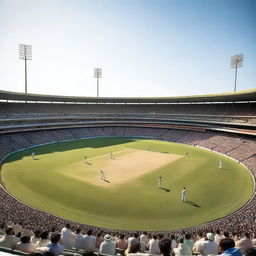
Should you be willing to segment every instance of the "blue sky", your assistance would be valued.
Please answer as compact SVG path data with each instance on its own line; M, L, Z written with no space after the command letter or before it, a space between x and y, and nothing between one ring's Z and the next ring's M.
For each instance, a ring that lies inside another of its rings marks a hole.
M74 0L0 0L0 59L0 89L20 92L24 92L24 61L19 60L18 51L19 43L32 44L33 60L28 62L28 92L35 93L66 95L96 96L96 82L93 76L93 68L102 67L103 77L100 81L100 96L109 97L125 97L170 96L204 94L227 92L233 91L235 70L230 68L230 59L232 55L244 53L244 67L238 69L237 90L256 89L256 0Z

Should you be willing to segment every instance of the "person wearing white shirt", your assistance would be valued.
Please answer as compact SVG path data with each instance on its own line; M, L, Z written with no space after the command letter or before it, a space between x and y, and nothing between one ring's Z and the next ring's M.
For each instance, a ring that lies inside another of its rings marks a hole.
M31 243L30 241L30 237L28 236L23 236L20 238L20 242L17 245L16 250L17 250L27 253L33 253L35 251L36 247L36 245Z
M36 230L35 232L34 230L34 235L31 237L30 242L34 244L35 244L40 240L40 236L41 232L40 230Z
M175 254L175 256L192 256L192 252L191 252L190 248L187 247L184 243L184 239L185 238L181 237L179 239L178 247L173 249L173 250Z
M159 177L158 180L157 185L159 190L161 187L162 181L162 177Z
M185 186L182 191L182 201L185 202L186 200L186 191Z
M159 243L158 239L157 241L157 236L155 235L153 235L153 238L149 240L148 244L147 245L150 254L160 254Z
M92 230L89 229L87 232L87 235L83 236L83 249L90 249L94 250L95 249L95 245L96 239L93 235L92 237Z
M197 236L197 240L198 239L194 244L193 248L193 252L202 252L202 249L204 241L205 241L201 232L199 232Z
M104 242L101 243L99 250L99 254L103 254L114 255L116 254L116 250L114 241L112 241L112 237L108 234L107 233L104 237Z
M16 248L18 241L19 243L19 238L15 237L14 235L15 233L13 228L9 226L10 227L7 227L5 232L7 233L2 237L0 239L0 246L9 248L14 249Z
M142 241L146 244L147 244L149 240L147 234L147 232L143 232L140 237L140 241Z
M220 240L223 238L221 234L220 235L220 230L216 230L216 235L215 233L214 241L219 244Z
M71 231L71 227L69 223L67 223L65 227L61 230L61 239L62 243L65 247L67 249L71 249L74 244L75 236L73 232Z
M175 236L173 235L171 235L171 248L172 250L177 247L177 243L175 239Z
M79 233L82 231L78 228L76 231L75 246L76 249L83 249L83 235Z
M40 235L40 239L36 244L37 247L43 247L47 246L50 242L49 238L48 240L49 233L47 231L43 231Z
M207 233L207 238L208 240L204 242L202 246L202 250L201 252L203 256L206 256L210 254L217 255L218 255L218 245L214 240L214 234L212 233Z

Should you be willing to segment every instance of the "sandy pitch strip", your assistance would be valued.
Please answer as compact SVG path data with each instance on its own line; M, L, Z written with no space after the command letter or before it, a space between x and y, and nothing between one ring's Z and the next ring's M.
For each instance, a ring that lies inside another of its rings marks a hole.
M183 157L184 156L179 155L164 153L155 152L140 150L135 150L133 149L128 151L126 155L117 156L116 152L112 154L116 159L112 159L108 157L94 159L96 160L90 169L91 169L98 174L92 177L80 177L78 178L93 184L104 187L113 185L123 183L127 181L140 176L146 173L154 170L174 161ZM106 178L110 183L109 183L100 179L101 176L99 170L103 170ZM98 160L101 162L100 169L96 169Z

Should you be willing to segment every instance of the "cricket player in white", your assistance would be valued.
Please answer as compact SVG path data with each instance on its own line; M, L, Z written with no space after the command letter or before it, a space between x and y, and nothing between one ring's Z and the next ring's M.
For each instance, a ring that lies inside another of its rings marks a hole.
M161 188L162 178L163 177L159 177L158 180L158 189L160 189Z
M101 174L101 179L104 180L105 180L105 175L104 171L100 170Z
M186 200L186 191L185 186L182 191L182 201L185 202Z
M222 169L222 162L223 161L219 160L219 169Z
M31 155L32 159L35 160L35 153L34 151Z

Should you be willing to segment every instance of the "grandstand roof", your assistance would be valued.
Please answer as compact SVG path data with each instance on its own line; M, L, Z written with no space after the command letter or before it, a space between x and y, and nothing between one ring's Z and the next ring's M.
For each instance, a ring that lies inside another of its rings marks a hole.
M68 96L47 95L37 94L29 94L14 92L0 90L0 101L16 101L41 102L62 103L60 102L69 103L109 103L132 104L136 103L145 104L160 104L183 103L189 103L218 102L256 102L256 89L251 90L243 91L233 93L212 94L206 95L182 96L170 97L131 97L127 98L123 97L90 97Z

